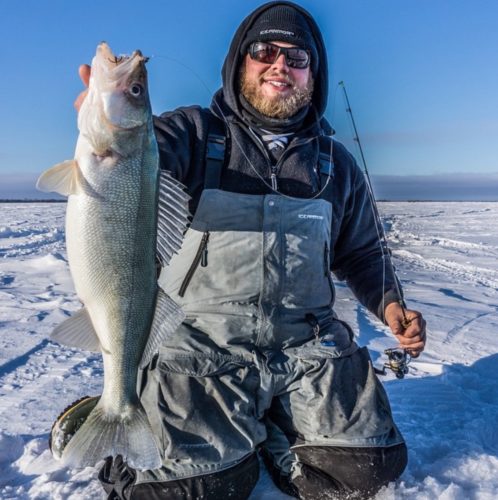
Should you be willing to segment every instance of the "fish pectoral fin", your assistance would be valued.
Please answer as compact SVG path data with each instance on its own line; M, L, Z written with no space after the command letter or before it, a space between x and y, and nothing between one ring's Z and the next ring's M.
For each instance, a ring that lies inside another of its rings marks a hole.
M73 159L74 160L67 160L52 167L42 173L38 179L36 186L38 190L45 192L55 192L68 197L71 194L77 194L81 191L80 174L80 170L77 161Z
M61 344L86 350L99 352L101 348L100 342L94 328L87 310L83 308L55 328L51 335L51 339Z
M159 287L156 300L156 304L154 316L147 343L141 360L140 367L143 368L150 362L153 356L157 351L160 345L169 335L173 334L185 318L185 315L179 305L175 302Z
M173 178L169 172L165 171L161 171L159 181L158 221L157 222L157 254L162 265L168 264L173 254L180 249L189 220L188 204L190 197L185 193L184 186Z

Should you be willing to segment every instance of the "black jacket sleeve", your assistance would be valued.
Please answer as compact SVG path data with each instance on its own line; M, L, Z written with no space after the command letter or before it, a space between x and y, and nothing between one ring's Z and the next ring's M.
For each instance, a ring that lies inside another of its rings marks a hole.
M177 109L154 117L154 127L159 150L160 162L160 168L169 171L174 177L185 185L189 194L194 200L198 200L204 184L205 162L205 154L209 125L209 110L197 106L190 106Z
M396 302L400 300L395 282L396 277L387 248L382 249L380 235L373 204L375 201L369 192L365 176L352 157L342 145L338 151L336 164L337 168L335 181L338 185L337 196L343 197L342 212L333 214L337 221L333 260L331 266L332 270L339 280L345 280L359 301L370 311L383 321L384 307L392 302Z

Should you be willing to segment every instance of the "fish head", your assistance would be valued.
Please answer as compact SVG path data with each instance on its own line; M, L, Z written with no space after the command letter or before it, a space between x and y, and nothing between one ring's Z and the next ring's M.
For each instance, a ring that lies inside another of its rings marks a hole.
M147 73L145 65L148 59L138 50L134 51L131 55L115 55L107 43L103 42L97 46L96 54L92 62L89 92L93 94L90 100L97 104L108 125L123 130L134 129L147 123L151 116L151 110L147 82Z

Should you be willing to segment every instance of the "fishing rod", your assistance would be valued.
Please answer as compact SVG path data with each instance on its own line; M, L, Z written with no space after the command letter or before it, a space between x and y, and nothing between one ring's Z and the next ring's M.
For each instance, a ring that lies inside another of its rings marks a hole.
M383 287L385 286L385 266L387 261L393 275L397 293L400 298L399 303L401 307L403 318L402 325L405 329L409 326L411 322L406 315L406 310L400 286L391 257L391 254L374 195L372 183L353 114L349 99L344 82L340 81L338 85L342 88L346 106L346 110L350 118L354 133L353 140L357 143L366 180L370 200L370 204L374 215L375 224L381 250L383 262ZM388 362L385 363L382 370L376 370L379 374L386 375L386 369L390 369L395 373L397 378L403 378L408 371L408 364L412 357L403 349L387 349L383 352L388 356ZM383 289L383 298L385 294Z

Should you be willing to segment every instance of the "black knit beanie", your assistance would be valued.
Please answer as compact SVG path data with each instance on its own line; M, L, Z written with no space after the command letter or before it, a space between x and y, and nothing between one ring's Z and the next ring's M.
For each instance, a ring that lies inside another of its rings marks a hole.
M316 75L318 68L318 54L315 41L310 27L305 17L296 9L289 5L277 5L262 12L249 29L241 45L241 55L245 55L250 44L257 41L279 41L286 42L307 49L311 52L311 72Z

